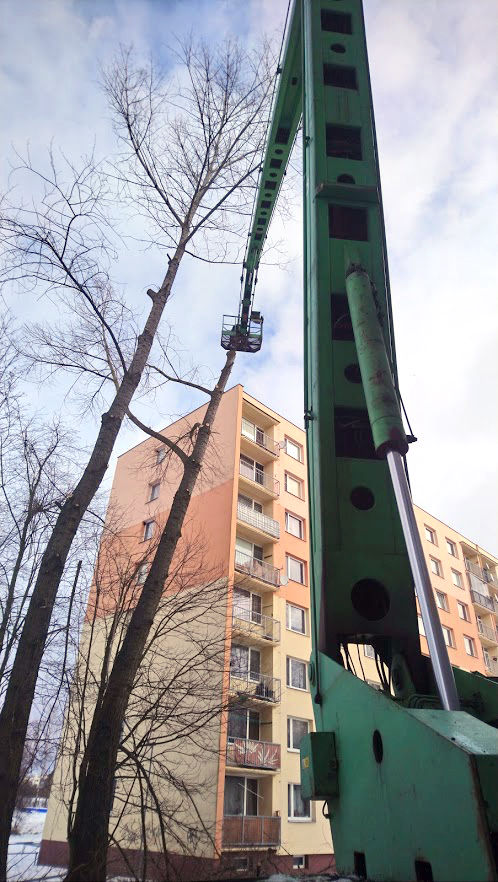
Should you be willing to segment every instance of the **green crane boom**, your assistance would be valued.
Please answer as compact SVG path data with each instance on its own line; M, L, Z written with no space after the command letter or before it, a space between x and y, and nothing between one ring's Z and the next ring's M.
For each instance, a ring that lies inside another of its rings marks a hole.
M408 450L398 405L396 365L378 159L361 0L294 0L244 271L240 315L225 323L223 346L254 351L262 344L251 323L254 288L261 251L299 123L303 118L304 212L305 414L309 471L312 642L310 677L317 731L304 739L301 750L303 796L324 800L331 823L338 871L380 880L485 880L496 878L498 831L498 684L489 678L450 668L433 599L413 529L413 514L401 457ZM383 691L375 690L349 670L350 646L370 643L385 681ZM432 664L421 654L413 582L432 638Z

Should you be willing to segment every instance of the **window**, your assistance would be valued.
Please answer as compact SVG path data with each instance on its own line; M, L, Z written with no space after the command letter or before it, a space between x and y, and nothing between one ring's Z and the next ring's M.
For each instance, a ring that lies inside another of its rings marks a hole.
M286 556L287 564L287 577L293 581L305 584L305 566L303 562L288 555Z
M362 160L361 133L360 128L347 127L338 125L326 124L326 150L327 156L338 158L343 158L355 160Z
M447 595L441 591L435 590L435 598L437 607L442 610L448 612L449 610Z
M469 609L467 605L461 602L457 601L458 614L461 619L465 621L470 622L470 618Z
M299 689L306 690L307 685L306 662L289 657L287 657L286 664L286 678L287 686Z
M292 457L300 462L304 461L303 460L303 451L302 446L288 438L285 438L285 447L286 453Z
M289 512L285 512L285 528L287 532L297 537L298 538L303 539L304 535L304 526L303 519Z
M158 498L160 489L160 482L156 482L156 483L151 484L149 490L150 490L149 494L149 498L148 501L152 501Z
M462 589L463 589L463 583L462 576L459 572L452 569L451 572L452 581L454 585Z
M364 644L364 655L368 658L374 659L375 657L375 651L373 646L369 644Z
M302 499L303 497L303 482L299 479L296 478L285 472L285 480L284 485L287 492Z
M238 587L233 587L233 602L232 617L241 620L258 624L262 624L262 599L260 595Z
M445 626L442 626L442 629L445 642L448 647L455 648L455 640L453 630Z
M229 709L227 736L229 741L236 738L245 739L259 740L260 736L260 717L259 712L243 708Z
M291 717L287 717L287 749L298 751L300 746L301 739L309 732L309 725L308 721Z
M148 540L152 538L154 531L154 520L149 520L144 522L144 532L143 539Z
M483 647L483 657L486 669L487 668L490 672L491 668L491 659L488 651Z
M311 807L310 800L304 799L301 795L301 786L298 784L288 784L288 816L289 820L294 820L307 821L311 820Z
M238 503L259 513L263 513L263 508L262 504L242 494L238 494Z
M263 464L256 462L252 459L242 454L240 456L240 463L239 470L241 475L259 484L264 485L265 481L264 468Z
M288 750L299 750L299 746L301 743L301 738L308 734L310 728L308 720L299 720L294 717L287 717L287 746Z
M227 775L225 779L224 806L224 815L245 815L256 816L258 813L258 780L249 778L233 776Z
M237 536L236 539L236 563L243 564L247 564L251 558L252 559L263 561L263 547L254 544L249 541Z
M430 560L430 567L432 572L437 575L441 577L442 577L442 569L440 561L436 559L431 557Z
M297 856L293 856L293 869L303 869L307 868L306 856L301 855Z
M467 654L473 657L477 657L477 652L474 640L470 637L463 635L464 646Z
M456 544L452 541L446 538L446 543L448 554L449 554L454 557L458 557Z
M261 663L259 650L254 648L235 644L232 644L230 659L230 672L232 677L236 678L258 682L260 679Z
M418 625L419 634L425 637L426 636L423 622L422 617L421 615L417 615Z
M165 458L166 454L166 447L163 446L156 451L156 464L158 464L162 463Z
M244 418L242 418L242 424L241 431L242 435L254 441L264 447L268 446L268 439L266 439L265 434L261 428Z
M232 859L234 868L237 872L241 872L249 870L249 861L248 857L236 857Z
M147 578L148 570L148 563L142 563L138 568L136 576L136 580L137 584L143 584Z
M430 528L426 526L425 525L424 531L425 529L425 534L426 540L433 544L437 545L436 540L436 536L435 531Z
M306 633L306 614L304 609L288 603L286 605L286 628L297 633L304 634Z

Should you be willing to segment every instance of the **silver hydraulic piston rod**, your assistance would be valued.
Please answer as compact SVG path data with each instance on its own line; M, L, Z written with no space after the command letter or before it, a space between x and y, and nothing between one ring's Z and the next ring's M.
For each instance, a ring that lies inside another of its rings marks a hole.
M436 684L443 707L447 710L459 710L459 701L453 674L436 606L430 578L414 514L410 491L402 457L408 451L408 445L381 326L378 319L370 278L356 255L354 257L346 256L346 288L358 358L374 445L378 456L387 458L416 590L419 602Z

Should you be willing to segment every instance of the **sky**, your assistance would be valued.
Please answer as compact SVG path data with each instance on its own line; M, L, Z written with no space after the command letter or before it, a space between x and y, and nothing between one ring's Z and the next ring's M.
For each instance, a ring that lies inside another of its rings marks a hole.
M497 8L493 0L364 0L367 36L381 168L400 386L417 441L408 458L414 501L491 552L498 553L496 505L497 373L496 245L497 186L496 64ZM44 162L49 143L76 158L94 148L103 157L115 148L110 118L98 81L99 65L110 60L120 44L133 43L139 53L156 57L167 71L173 39L191 32L209 42L236 35L248 45L267 35L279 44L288 0L22 0L1 0L0 5L0 85L2 120L2 188L8 186L13 147L22 150L28 142L33 160ZM259 356L239 355L231 380L297 424L302 426L303 396L302 309L302 231L299 183L289 216L275 219L272 235L284 245L280 265L262 265L255 304L265 316L265 343ZM191 358L216 374L223 361L219 338L222 313L237 311L240 267L210 267L189 260L182 267L167 318ZM144 292L164 276L164 253L132 254L122 250L119 281L137 310L144 309ZM65 406L64 392L57 384L42 391L32 386L33 403L49 413ZM160 404L161 413L175 416L199 402L172 390ZM23 318L38 317L47 305L11 294L10 307ZM121 433L116 450L119 454L141 438L130 426ZM81 429L83 438L90 444L96 427L87 423ZM150 418L157 428L165 421L152 412Z

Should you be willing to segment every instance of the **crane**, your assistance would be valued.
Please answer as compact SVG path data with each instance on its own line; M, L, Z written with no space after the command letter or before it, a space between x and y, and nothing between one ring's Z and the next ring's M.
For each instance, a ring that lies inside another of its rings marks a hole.
M451 667L414 518L404 459L412 437L406 436L401 415L378 157L362 0L293 0L244 266L239 316L223 318L222 346L255 353L262 346L262 317L252 309L261 252L300 121L303 126L305 410L309 475L312 651L309 670L316 728L301 743L302 794L321 801L331 824L337 869L374 880L488 880L498 878L498 681ZM351 672L350 646L372 644L383 687L377 691ZM414 584L428 638L431 659L421 655Z

